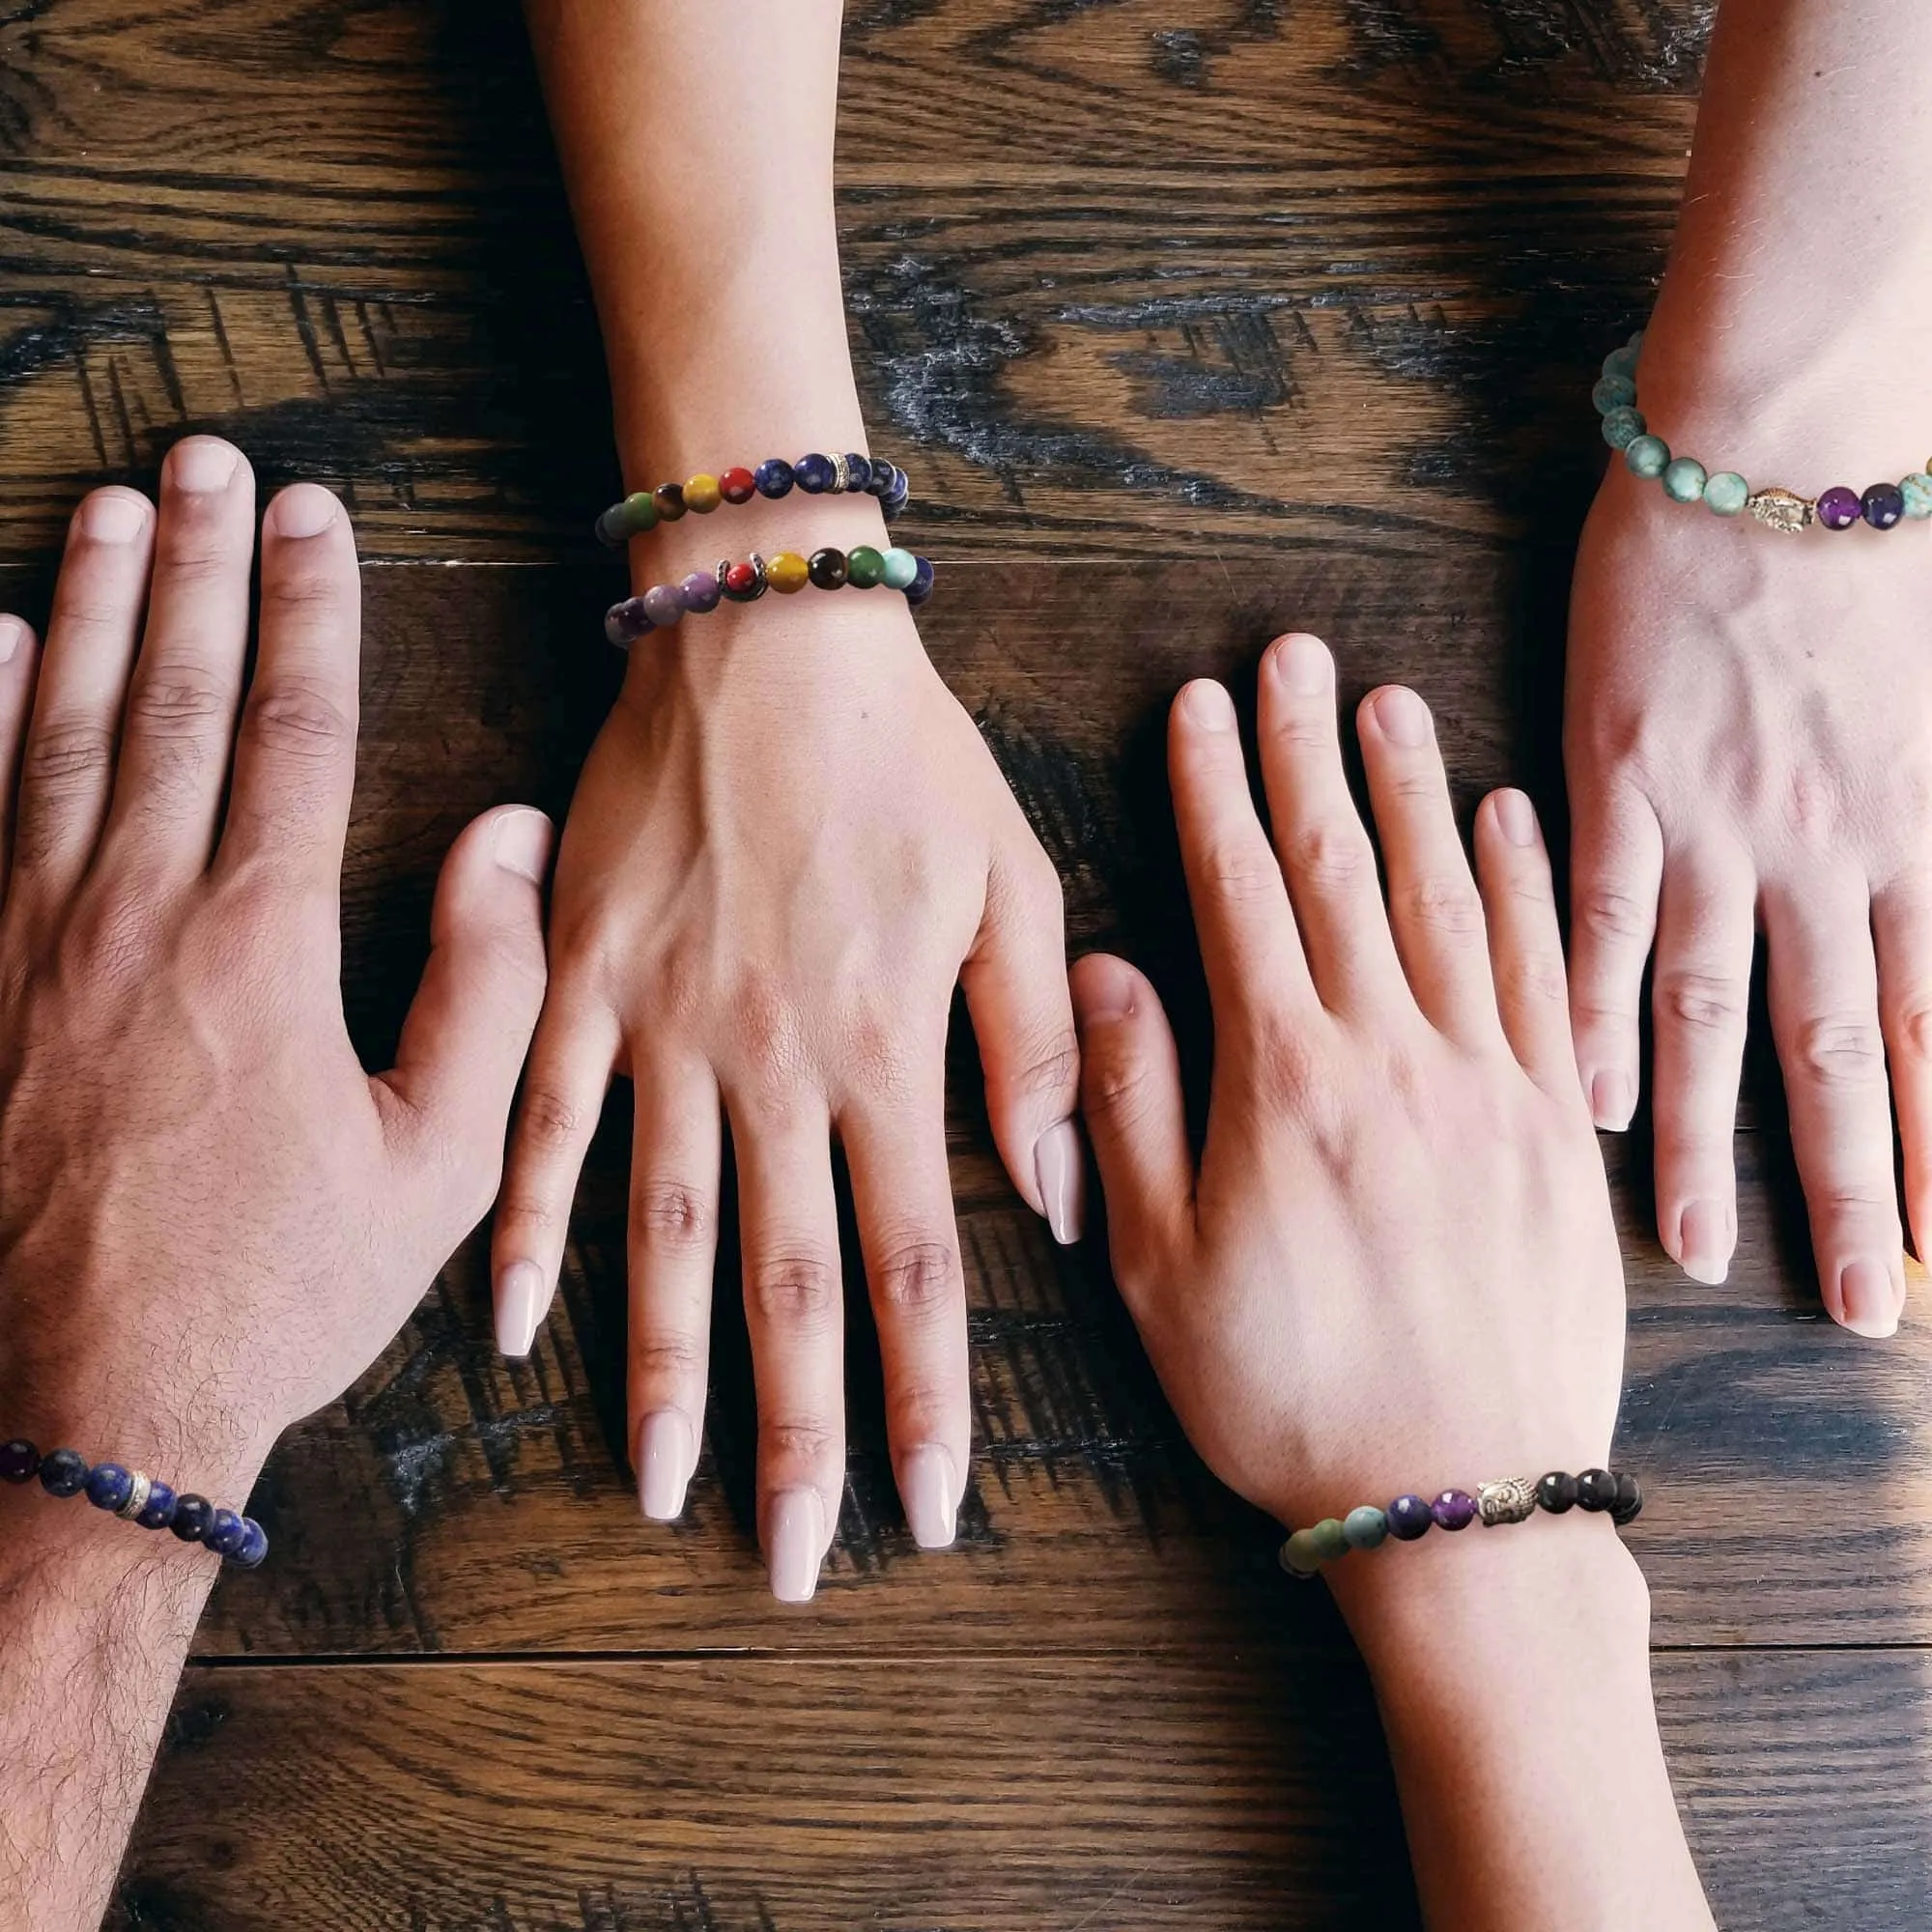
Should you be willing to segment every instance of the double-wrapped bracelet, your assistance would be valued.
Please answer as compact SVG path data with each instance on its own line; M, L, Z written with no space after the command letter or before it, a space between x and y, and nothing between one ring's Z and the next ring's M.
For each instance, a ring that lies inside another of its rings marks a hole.
M606 612L605 628L608 640L625 650L651 631L672 628L687 615L708 613L722 602L751 603L772 591L790 595L810 586L823 589L886 587L903 592L910 607L919 608L931 593L935 574L930 560L895 546L883 552L862 544L848 553L827 546L808 555L786 550L768 558L756 554L742 561L722 560L713 572L696 571L679 582L654 584L641 594L618 602Z
M1619 1527L1634 1520L1642 1508L1642 1493L1634 1476L1595 1467L1575 1475L1554 1470L1536 1480L1517 1476L1480 1484L1473 1495L1457 1488L1444 1491L1432 1502L1415 1493L1400 1495L1383 1508L1365 1505L1293 1532L1280 1548L1280 1567L1302 1580L1317 1576L1323 1566L1354 1550L1374 1549L1391 1538L1404 1543L1418 1540L1433 1527L1455 1533L1477 1521L1492 1527L1523 1521L1539 1509L1559 1516L1574 1508L1608 1515Z
M708 514L724 504L744 504L755 496L775 500L786 497L795 488L810 495L868 494L878 500L887 522L894 520L909 499L910 483L906 472L889 460L853 453L828 456L814 451L792 462L771 457L753 469L736 465L715 475L705 472L630 495L601 513L594 527L600 540L614 549L665 523L677 521L688 513Z
M255 1520L215 1505L193 1493L178 1494L168 1483L111 1462L92 1465L74 1449L57 1449L43 1456L31 1441L17 1438L0 1444L0 1480L20 1487L37 1478L47 1495L64 1499L82 1493L97 1508L150 1530L169 1530L180 1541L201 1544L237 1568L254 1569L262 1563L270 1549L267 1534Z

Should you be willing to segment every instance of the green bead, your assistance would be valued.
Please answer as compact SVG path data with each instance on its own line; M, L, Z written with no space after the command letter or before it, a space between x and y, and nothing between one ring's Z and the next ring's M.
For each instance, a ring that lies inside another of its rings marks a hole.
M881 582L884 577L885 559L881 553L873 547L861 545L849 552L847 557L847 582L852 587L865 588L873 587Z
M886 552L882 559L883 582L894 590L903 591L909 588L915 581L918 573L918 558L912 552L895 546Z
M1903 478L1899 486L1904 498L1906 518L1922 519L1932 516L1932 474L1922 471L1913 473Z
M1312 1540L1314 1532L1310 1529L1301 1529L1293 1533L1282 1547L1279 1559L1282 1568L1291 1575L1306 1578L1320 1572L1323 1560Z
M1636 384L1627 377L1606 375L1598 382L1592 391L1592 401L1599 413L1606 415L1614 409L1634 409L1637 398Z
M654 528L659 521L659 511L650 492L638 492L626 497L622 505L625 523L631 534L641 534Z
M1611 352L1604 360L1602 371L1605 378L1630 381L1634 382L1638 358L1638 346L1634 343Z
M1694 459L1680 456L1669 463L1662 473L1662 484L1665 494L1674 500L1683 503L1694 503L1700 500L1708 478L1704 467Z
M1605 414L1602 425L1602 433L1605 440L1612 449L1627 449L1630 444L1647 434L1647 426L1643 415L1633 407L1618 407Z
M1374 1549L1387 1538L1388 1530L1386 1515L1381 1509L1372 1506L1360 1506L1350 1511L1343 1520L1342 1527L1348 1546L1352 1549Z
M1671 460L1668 445L1661 438L1643 433L1625 446L1623 454L1628 467L1636 476L1653 479L1662 475Z
M1348 1553L1350 1548L1342 1521L1331 1518L1316 1522L1307 1532L1312 1547L1322 1561L1332 1561Z
M1742 514L1749 499L1749 486L1744 477L1734 472L1719 472L1708 478L1702 491L1705 506L1717 515L1730 517Z

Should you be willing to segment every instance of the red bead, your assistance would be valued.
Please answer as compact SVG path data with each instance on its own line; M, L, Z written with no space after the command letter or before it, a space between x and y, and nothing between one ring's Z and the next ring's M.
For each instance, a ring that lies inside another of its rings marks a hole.
M728 592L742 595L751 591L757 582L757 573L749 562L739 561L731 564L725 572L724 586Z
M755 482L752 470L742 467L734 467L725 470L718 479L721 495L725 501L734 504L741 504L749 500L755 493Z

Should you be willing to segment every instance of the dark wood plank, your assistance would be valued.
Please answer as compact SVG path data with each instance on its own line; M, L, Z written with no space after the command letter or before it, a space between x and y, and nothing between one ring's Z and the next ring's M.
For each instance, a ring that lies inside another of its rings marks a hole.
M132 1927L416 1928L416 1932L845 1932L857 1924L922 1932L1042 1932L1042 1927L1399 1928L1416 1922L1385 1761L1360 1666L1341 1651L1281 1662L1014 1657L979 1668L950 1648L943 1655L833 1661L738 1658L651 1662L190 1670L110 1924ZM1768 1932L1815 1927L1907 1928L1932 1914L1932 1833L1925 1803L1932 1673L1923 1652L1797 1652L1660 1656L1656 1667L1665 1745L1719 1923Z

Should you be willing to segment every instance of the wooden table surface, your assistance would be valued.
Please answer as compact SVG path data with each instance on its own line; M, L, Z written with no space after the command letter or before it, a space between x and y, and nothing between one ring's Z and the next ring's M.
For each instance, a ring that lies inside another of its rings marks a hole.
M480 1244L462 1253L374 1373L278 1451L258 1495L276 1559L218 1589L127 1866L112 1922L126 1927L447 1932L1036 1932L1411 1924L1415 1908L1369 1689L1323 1597L1278 1577L1268 1528L1204 1475L1164 1407L1097 1255L1056 1252L996 1168L962 1021L950 1122L972 1311L978 1450L955 1552L916 1553L893 1499L867 1324L854 1323L852 1471L837 1547L810 1609L772 1604L752 1539L753 1408L741 1313L720 1295L709 1442L682 1524L639 1521L622 1447L624 1096L585 1174L559 1307L527 1365L497 1357ZM1291 620L1336 643L1349 695L1400 674L1435 705L1460 799L1513 779L1561 816L1557 736L1567 561L1602 455L1586 395L1598 358L1642 318L1662 264L1690 129L1706 0L850 0L838 172L852 337L873 436L915 472L917 539L946 565L923 633L1066 876L1073 944L1124 946L1177 1001L1198 1072L1206 1032L1159 759L1164 701L1198 670L1248 681L1262 642ZM0 0L0 590L42 615L62 522L86 486L154 473L179 434L218 430L249 450L265 487L317 477L350 500L368 562L364 736L346 892L348 1001L359 1044L384 1056L420 963L435 864L467 814L510 796L560 810L616 673L597 628L617 575L585 535L616 480L592 319L513 0ZM1690 1284L1660 1255L1650 1225L1647 1131L1607 1142L1633 1292L1622 1453L1652 1497L1633 1539L1653 1585L1660 1713L1692 1841L1726 1928L1921 1927L1932 1921L1932 1437L1923 1415L1932 1336L1917 1309L1890 1345L1861 1344L1821 1318L1771 1062L1756 1052L1741 1119L1742 1244L1726 1287Z

